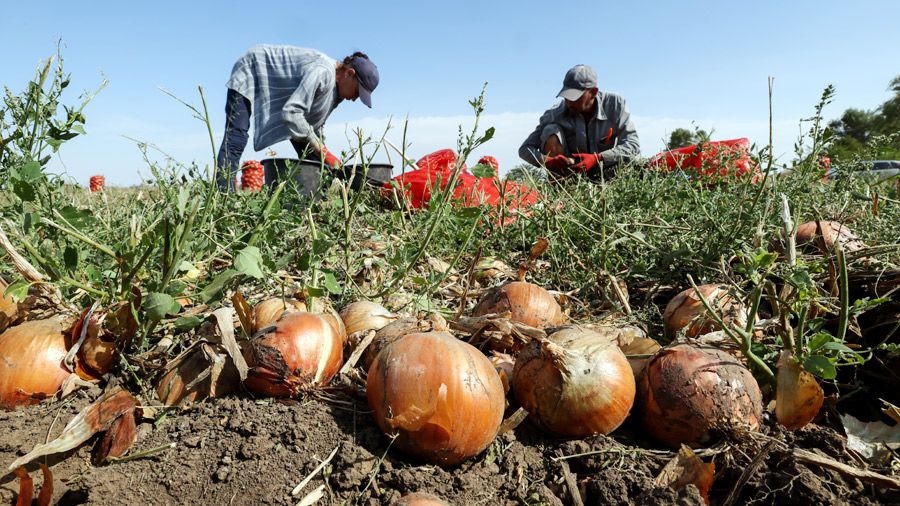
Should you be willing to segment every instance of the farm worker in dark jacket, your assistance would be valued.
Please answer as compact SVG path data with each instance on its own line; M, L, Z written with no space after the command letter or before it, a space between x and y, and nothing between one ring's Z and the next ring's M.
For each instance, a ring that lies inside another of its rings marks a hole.
M536 128L523 143L519 150L519 156L527 162L537 166L544 166L552 173L560 177L582 172L592 178L599 178L601 174L606 178L614 177L617 166L634 160L640 154L639 139L623 97L613 93L599 91L596 72L589 65L576 65L566 73L561 91L556 95L564 99L561 103L548 110L542 115Z
M227 83L226 123L223 141L217 157L217 183L224 191L233 186L233 176L237 172L241 156L247 143L252 110L254 133L254 150L259 151L278 142L289 139L302 159L307 150L319 155L327 165L336 168L340 166L340 160L327 149L322 139L322 127L331 113L342 101L360 99L366 106L371 107L371 95L379 83L379 74L376 65L363 53L357 52L339 62L316 50L282 45L259 45L252 48L237 60Z

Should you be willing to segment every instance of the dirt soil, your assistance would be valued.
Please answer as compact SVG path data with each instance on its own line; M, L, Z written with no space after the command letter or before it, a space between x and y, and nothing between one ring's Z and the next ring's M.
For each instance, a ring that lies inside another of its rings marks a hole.
M46 459L55 475L54 503L63 504L222 504L295 504L322 484L326 494L318 504L392 504L405 494L418 491L430 492L455 505L573 504L560 462L566 462L586 505L703 505L703 500L693 484L678 490L655 486L654 479L673 454L641 439L635 428L626 424L610 437L598 436L576 441L552 441L538 435L526 423L498 438L486 452L451 470L418 463L388 447L390 442L370 420L364 401L343 396L330 401L315 399L286 403L237 397L205 402L190 410L139 424L137 441L130 454L176 445L137 459L98 466L91 465L91 447L97 438L73 451ZM758 469L743 483L733 504L900 504L900 492L883 490L837 473L799 463L792 456L791 447L801 447L859 467L847 455L844 437L829 429L815 425L791 435L768 429L769 435L786 442L770 447ZM67 422L101 392L95 387L63 402L48 402L9 413L0 412L0 463L4 470L12 460L58 433ZM712 505L722 503L769 439L749 439L699 454L716 465L716 476L710 495ZM0 503L14 504L19 485L11 473L0 477ZM290 492L337 447L335 458L294 497ZM36 463L28 467L38 487L42 481Z

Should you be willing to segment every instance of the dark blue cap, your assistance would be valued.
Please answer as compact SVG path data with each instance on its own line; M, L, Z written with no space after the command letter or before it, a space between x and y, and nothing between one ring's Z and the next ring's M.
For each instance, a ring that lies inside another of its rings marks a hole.
M377 67L372 61L365 57L357 56L350 60L349 66L355 70L359 86L359 97L364 104L371 108L371 94L375 89L379 83L379 75Z

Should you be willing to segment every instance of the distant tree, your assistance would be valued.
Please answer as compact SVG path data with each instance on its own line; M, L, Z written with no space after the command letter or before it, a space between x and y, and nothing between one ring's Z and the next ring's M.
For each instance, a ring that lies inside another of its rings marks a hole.
M849 160L855 157L860 157L865 159L878 158L900 159L900 76L896 76L889 84L888 90L894 95L873 111L850 108L844 111L840 118L829 122L829 128L833 135L833 142L828 151L832 158L840 160Z
M704 130L695 127L693 131L683 128L677 128L671 132L669 140L667 144L667 149L675 149L710 141L709 140L711 135Z
M543 181L547 179L547 172L542 168L533 166L529 164L520 164L511 169L505 176L505 180L515 182L522 182L527 183L531 180Z

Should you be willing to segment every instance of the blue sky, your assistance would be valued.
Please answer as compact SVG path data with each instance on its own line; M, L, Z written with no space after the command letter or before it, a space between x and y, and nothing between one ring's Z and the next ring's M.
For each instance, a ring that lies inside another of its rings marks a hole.
M387 137L399 144L403 118L410 118L409 152L417 157L442 147L455 147L458 124L468 128L473 118L468 102L488 82L484 126L496 126L497 137L475 153L496 155L504 172L519 163L515 152L543 111L552 105L566 69L577 63L588 63L598 71L601 89L620 92L628 101L646 156L658 152L672 129L696 124L722 139L746 136L762 145L768 139L768 76L774 76L775 151L787 158L800 131L799 119L810 115L825 85L834 84L838 96L824 113L832 119L849 107L872 109L888 98L887 83L900 72L895 53L900 49L900 2L764 1L739 3L703 1L565 2L565 10L549 2L387 2L221 1L91 2L49 1L36 4L4 0L0 20L0 47L4 47L0 84L21 92L42 59L54 54L61 39L66 70L73 74L69 104L107 78L110 83L86 109L88 135L66 144L51 165L85 185L90 174L103 173L110 184L133 185L149 174L136 146L124 136L151 143L180 161L205 163L212 158L205 126L159 88L199 105L197 85L204 87L217 144L221 140L226 79L235 60L254 43L273 43L312 47L339 59L357 49L367 52L380 68L381 80L370 110L359 102L342 104L330 118L325 131L332 151L348 148L345 132L356 127L379 135L393 116L396 127ZM294 156L288 144L274 146L280 156ZM248 147L244 159L264 157Z

